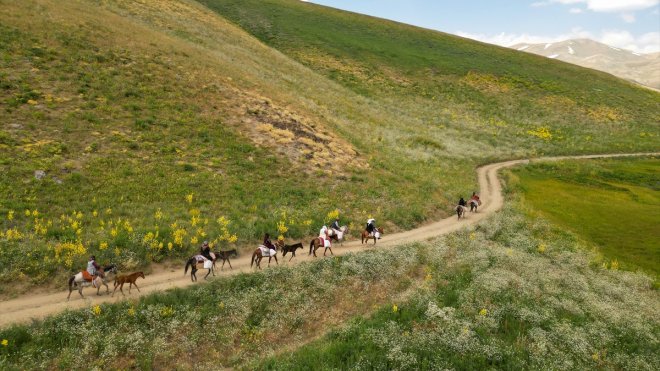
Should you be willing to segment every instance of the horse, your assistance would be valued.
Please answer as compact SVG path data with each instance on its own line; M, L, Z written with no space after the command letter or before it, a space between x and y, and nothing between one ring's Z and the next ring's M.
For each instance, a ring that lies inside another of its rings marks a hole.
M339 237L337 231L336 232L333 228L328 229L330 240L338 242L343 246L343 243L345 239L346 234L349 232L348 226L345 225L340 227L339 233L342 237Z
M461 205L457 205L455 209L456 212L459 220L462 218L465 218L465 214L467 210L467 208L466 207Z
M287 253L291 252L291 256L289 260L290 262L293 257L295 257L296 251L296 250L300 248L301 249L303 248L303 244L301 243L300 242L292 245L287 245L278 241L279 242L275 244L282 250L282 256L286 256Z
M216 259L213 260L213 267L215 270L215 264L218 259L222 260L222 262L221 271L226 263L228 263L231 269L233 269L230 262L229 258L230 256L234 257L238 257L238 254L236 249L230 249L232 250L222 251L216 251L214 252Z
M124 295L123 290L123 286L125 283L129 283L129 295L131 289L134 284L139 292L140 292L139 288L136 283L137 278L141 277L141 278L145 279L144 273L140 271L141 272L135 272L128 275L120 275L115 277L114 285L114 289L112 295L113 296L119 286L122 295Z
M323 246L323 242L321 241L321 237L318 237L311 240L310 245L309 254L307 255L311 255L313 253L314 257L317 257L316 252L316 250ZM324 252L324 256L326 256L327 250L330 250L332 256L333 255L334 255L331 249L331 246L325 246Z
M68 281L69 293L67 297L67 302L69 299L74 287L77 287L81 298L84 298L82 291L83 287L93 286L97 288L97 295L100 295L100 288L103 284L106 288L106 292L109 293L109 288L106 282L107 278L106 274L110 274L111 273L116 274L117 268L115 264L112 264L105 267L100 268L97 276L90 281L89 281L84 278L83 271L71 276Z
M468 201L468 203L470 206L470 212L477 212L478 206L480 206L481 202L477 200L473 199L472 199Z
M367 230L363 230L361 237L362 245L366 242L368 243L368 240L372 239L374 240L374 244L376 244L377 236L376 238L375 232L373 235L369 232ZM379 227L375 229L381 236L384 232L382 227Z
M251 260L251 264L250 266L251 268L256 261L256 266L260 269L261 269L260 264L261 260L265 257L269 257L268 266L270 266L271 259L274 258L276 262L276 264L280 264L278 263L277 254L277 245L275 245L275 254L273 255L264 256L262 251L261 246L256 248L252 255Z
M185 266L184 275L187 273L189 267L191 267L191 281L195 282L197 279L196 273L199 269L196 264L202 263L204 264L202 269L207 269L208 271L204 277L205 281L212 272L214 277L215 275L213 267L213 260L206 259L201 255L194 255L188 259Z

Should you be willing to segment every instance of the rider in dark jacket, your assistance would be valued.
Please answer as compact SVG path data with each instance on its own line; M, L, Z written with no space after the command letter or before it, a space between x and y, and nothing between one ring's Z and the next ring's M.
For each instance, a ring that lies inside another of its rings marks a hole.
M211 255L210 248L208 241L204 241L203 245L201 246L200 251L201 255L208 259L209 260L213 260Z
M458 203L458 205L466 207L465 206L467 205L466 202L463 197L461 197Z

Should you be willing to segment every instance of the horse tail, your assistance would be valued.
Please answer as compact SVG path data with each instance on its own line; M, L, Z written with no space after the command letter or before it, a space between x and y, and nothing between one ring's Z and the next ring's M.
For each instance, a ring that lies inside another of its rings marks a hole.
M73 284L74 284L75 276L76 275L73 275L69 278L68 283L69 288L72 288Z
M313 247L315 239L311 240L310 243L309 254L307 255L311 255L313 250Z
M255 261L257 253L257 251L256 251L254 252L253 253L251 259L251 263L250 267L252 267Z
M190 258L187 262L185 266L184 275L184 277L187 273L189 265L190 266L192 266L192 258Z

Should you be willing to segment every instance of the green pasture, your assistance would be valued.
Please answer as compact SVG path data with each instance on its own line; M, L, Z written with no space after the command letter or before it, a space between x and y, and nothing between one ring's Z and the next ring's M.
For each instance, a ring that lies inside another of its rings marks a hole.
M587 241L603 255L609 264L616 259L623 269L642 269L657 276L660 272L660 179L660 161L656 159L619 159L615 160L590 160L535 164L523 167L514 172L525 201L525 207L532 212L542 215L563 228L571 231Z

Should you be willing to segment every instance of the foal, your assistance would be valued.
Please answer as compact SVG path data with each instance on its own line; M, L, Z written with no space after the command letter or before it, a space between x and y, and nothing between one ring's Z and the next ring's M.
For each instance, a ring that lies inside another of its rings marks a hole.
M140 271L141 272L135 272L128 275L120 275L115 278L114 286L114 290L111 296L114 296L115 291L119 286L122 295L124 295L123 291L123 287L124 283L129 283L129 295L131 289L134 284L140 293L139 288L136 283L137 278L141 277L141 278L145 279L144 273Z

